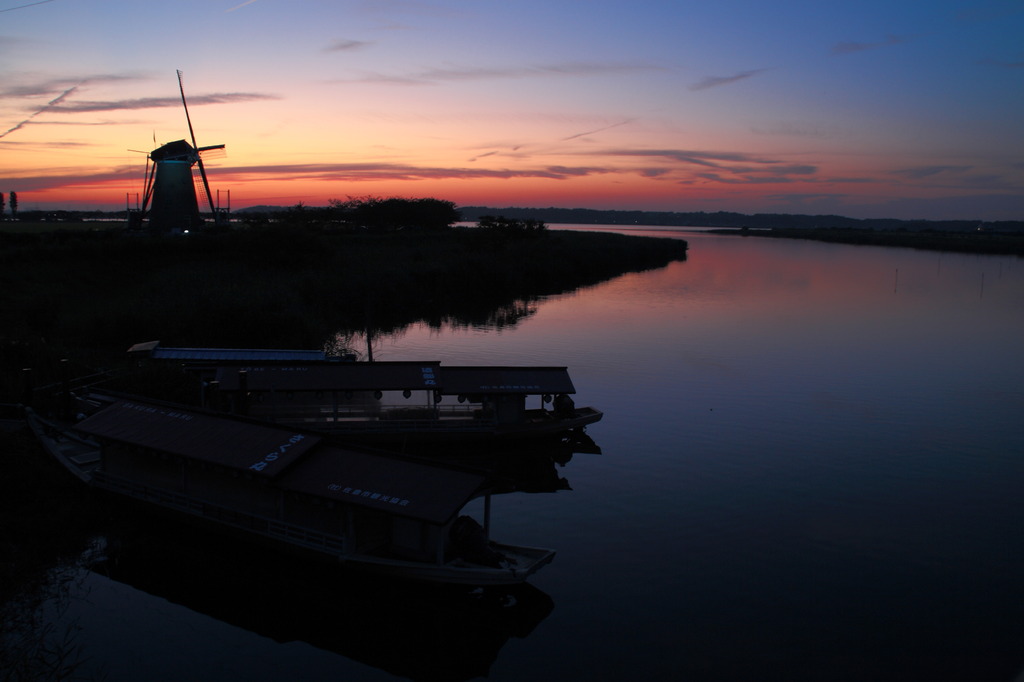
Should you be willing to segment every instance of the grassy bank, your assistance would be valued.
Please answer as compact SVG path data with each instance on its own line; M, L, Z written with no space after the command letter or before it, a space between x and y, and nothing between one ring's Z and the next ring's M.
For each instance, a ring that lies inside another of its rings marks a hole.
M685 257L686 242L602 233L547 231L525 234L467 228L428 232L352 233L270 227L251 230L163 237L122 235L117 232L65 231L31 234L0 233L0 300L5 322L0 343L0 363L6 371L0 387L0 402L17 400L21 367L47 367L36 382L51 380L55 357L62 356L96 367L123 359L125 349L133 342L159 339L168 345L193 346L318 348L340 331L374 328L381 334L418 321L476 323L515 320L524 310L520 302L593 284L626 272L654 268ZM86 369L75 367L73 377Z

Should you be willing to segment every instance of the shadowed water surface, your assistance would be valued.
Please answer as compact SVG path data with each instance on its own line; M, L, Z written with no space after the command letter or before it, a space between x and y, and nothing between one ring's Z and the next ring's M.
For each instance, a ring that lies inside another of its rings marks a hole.
M530 581L550 607L518 635L503 634L473 674L492 680L617 680L650 677L701 680L1013 680L1024 668L1024 509L1020 502L1024 481L1024 361L1024 262L1020 259L658 230L690 241L688 260L541 301L518 325L500 329L411 327L398 337L376 340L376 360L434 359L449 364L568 365L578 392L576 403L604 409L605 419L588 430L604 454L575 456L560 472L573 490L500 496L494 500L494 537L557 548L558 558ZM328 647L311 635L288 641L166 593L142 590L101 571L85 575L84 596L72 608L84 649L112 680L136 679L139 664L151 679L391 679L424 675L390 668L350 647ZM321 601L297 595L286 602L297 620L325 618ZM380 584L381 604L402 619L403 609ZM344 621L358 616L341 608L333 616ZM251 606L265 599L253 586Z

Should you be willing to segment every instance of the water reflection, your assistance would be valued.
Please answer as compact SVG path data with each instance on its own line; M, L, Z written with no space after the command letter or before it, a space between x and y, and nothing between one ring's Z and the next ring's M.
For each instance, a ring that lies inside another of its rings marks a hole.
M688 261L545 300L518 325L501 329L440 329L419 325L379 343L379 360L436 359L448 364L568 365L581 400L605 411L607 417L590 429L604 456L571 455L571 476L551 452L545 459L493 460L495 478L509 481L507 489L545 491L544 495L496 495L495 536L539 540L559 551L555 562L530 581L557 601L557 611L525 595L530 616L510 627L504 608L486 607L473 661L451 675L477 673L496 680L567 679L1012 680L1020 673L1024 638L1022 518L1024 370L1019 348L1024 331L1024 262L1017 259L734 237L686 235L693 251ZM214 661L224 669L240 658L235 640L207 636L213 619L192 615L174 620L162 612L137 621L159 621L159 641L129 640L147 662L214 639L233 658ZM339 665L359 666L311 647L299 650L261 639L243 651L258 660L245 673L282 660L339 678ZM297 615L279 614L301 631L300 614L330 614L354 604L363 611L376 603L351 592L343 582L292 599ZM230 596L240 614L268 627L257 614L265 591L299 589L277 575ZM438 616L429 592L410 594L419 633ZM371 640L362 651L336 647L338 637L360 638L342 631L327 643L354 660L375 661L381 650ZM225 588L254 562L239 554L215 580ZM115 630L103 613L88 612L88 635ZM124 604L95 592L96 612ZM344 679L391 679L375 667ZM401 599L384 603L395 619L407 613ZM263 679L312 678L290 670ZM378 638L414 631L379 628ZM477 604L452 602L472 615ZM370 594L376 582L358 582Z
M193 614L184 619L189 628L205 633L222 624L281 645L305 644L390 674L414 680L468 680L486 676L508 640L528 638L554 608L552 597L528 583L506 587L473 588L464 586L425 584L391 579L275 551L114 501L111 508L114 527L101 536L102 549L83 563L99 581L96 598L121 619L136 619L143 631L167 620L168 633L176 633L172 623L184 620L159 602L183 607ZM569 441L544 447L460 451L443 457L448 464L478 471L488 477L490 493L553 493L572 489L564 473L576 447ZM111 665L113 680L134 664L126 658L152 648L130 628L117 643L87 641L84 654ZM194 660L162 663L184 671L209 671L224 665L225 647L215 646L193 652ZM345 673L342 667L329 663L317 667L316 674ZM82 590L79 609L92 597ZM260 664L251 662L238 667L251 670ZM432 457L423 450L409 457ZM125 622L114 622L111 629L125 628ZM147 662L147 666L160 670L160 663ZM115 583L131 590L117 592ZM148 602L147 594L160 601Z
M335 566L299 563L292 557L265 552L248 543L237 542L160 519L147 519L145 523L108 536L107 555L89 566L94 573L279 643L301 642L412 680L466 680L485 675L508 639L527 637L553 609L552 598L528 584L507 588L478 589L417 584L377 578Z
M514 327L537 313L540 298L519 299L493 307L483 308L473 311L465 311L458 316L441 315L427 317L419 323L433 329L469 329L474 328L498 331ZM374 355L384 343L384 336L392 341L401 338L412 325L407 325L396 329L370 329L362 330L340 329L324 341L323 348L328 355L343 357L351 355L361 360L374 360Z

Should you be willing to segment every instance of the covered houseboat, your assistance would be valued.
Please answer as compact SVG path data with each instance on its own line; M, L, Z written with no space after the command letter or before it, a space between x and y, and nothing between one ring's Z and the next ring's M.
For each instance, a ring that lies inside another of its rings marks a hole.
M205 407L288 425L323 431L355 441L377 442L437 442L532 439L555 439L582 433L585 427L602 419L602 412L592 407L576 407L571 396L577 393L566 367L448 366L436 361L414 362L357 362L312 351L240 349L168 349L155 342L135 346L128 352L155 359L177 361L198 376L203 386L202 401Z
M223 406L230 411L276 422L327 431L354 439L378 442L543 438L565 435L600 420L602 413L590 407L576 408L569 395L576 393L565 367L442 367L439 362L377 362L324 365L272 365L242 369L219 367L210 397L211 404ZM527 406L531 397L536 405Z
M414 579L477 585L518 583L554 558L552 550L499 544L489 541L491 486L487 474L334 446L315 432L148 400L110 396L96 403L94 411L67 431L30 413L29 422L47 447L69 469L96 488L198 520L352 566ZM472 500L483 497L483 525L460 512Z

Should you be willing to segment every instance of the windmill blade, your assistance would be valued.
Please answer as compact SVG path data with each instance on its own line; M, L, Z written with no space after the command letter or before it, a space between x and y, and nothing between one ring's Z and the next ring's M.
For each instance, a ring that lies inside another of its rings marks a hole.
M146 212L153 193L156 167L156 163L150 164L150 160L147 156L147 168L144 188L142 209L141 209L143 216Z
M183 74L181 70L177 70L177 74L182 101L185 112L193 148L195 149L195 158L199 168L205 194L210 208L211 214L216 215L216 210L211 195L210 188L203 162L199 152L202 151L198 146L189 114L183 86ZM210 149L223 148L225 145L214 145L203 149Z
M198 155L202 158L207 160L216 159L221 159L226 157L225 144L216 145L205 146L196 150Z
M211 195L209 184L202 159L197 154L197 164L199 168L203 186L210 209L212 215L216 216L216 210Z
M198 147L187 107L187 104L183 87L183 82L182 80L183 74L181 70L177 70L177 76L179 83L179 88L187 121L193 148Z

